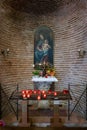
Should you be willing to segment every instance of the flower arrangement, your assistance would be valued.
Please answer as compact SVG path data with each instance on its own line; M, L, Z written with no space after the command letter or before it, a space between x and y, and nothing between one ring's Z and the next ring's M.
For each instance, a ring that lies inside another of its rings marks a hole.
M55 69L51 68L47 70L46 71L47 75L51 76L55 76Z
M36 77L36 75L41 76L55 76L55 70L54 66L48 63L44 63L42 64L41 63L33 65L34 69L34 71L32 72Z

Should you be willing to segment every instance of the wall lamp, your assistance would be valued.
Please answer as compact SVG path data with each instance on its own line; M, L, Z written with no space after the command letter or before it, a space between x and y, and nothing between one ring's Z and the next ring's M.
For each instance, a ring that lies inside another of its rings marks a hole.
M85 50L79 49L78 50L79 58L83 58L85 56L86 52Z
M8 56L10 51L9 52L9 48L3 50L1 50L1 54L4 56Z

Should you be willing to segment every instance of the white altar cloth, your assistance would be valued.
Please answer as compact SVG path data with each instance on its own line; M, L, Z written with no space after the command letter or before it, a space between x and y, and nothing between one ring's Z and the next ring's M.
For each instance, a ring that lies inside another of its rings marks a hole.
M37 77L33 76L32 79L33 82L58 82L57 78L53 76L48 76L47 78L43 77Z

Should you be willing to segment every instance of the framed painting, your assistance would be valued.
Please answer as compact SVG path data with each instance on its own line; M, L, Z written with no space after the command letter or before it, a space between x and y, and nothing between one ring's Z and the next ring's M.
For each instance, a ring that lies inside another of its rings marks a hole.
M46 62L44 63L49 63L53 65L53 32L49 27L45 26L41 26L37 28L35 32L34 39L34 64L42 63Z

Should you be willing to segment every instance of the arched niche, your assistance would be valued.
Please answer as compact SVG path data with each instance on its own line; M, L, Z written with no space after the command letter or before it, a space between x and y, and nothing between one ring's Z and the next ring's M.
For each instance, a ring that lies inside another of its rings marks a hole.
M34 36L34 64L42 63L45 62L46 63L47 62L53 65L53 47L54 43L52 42L54 42L53 37L53 32L49 27L45 26L41 26L37 28L36 28Z

